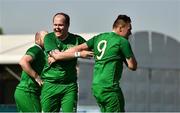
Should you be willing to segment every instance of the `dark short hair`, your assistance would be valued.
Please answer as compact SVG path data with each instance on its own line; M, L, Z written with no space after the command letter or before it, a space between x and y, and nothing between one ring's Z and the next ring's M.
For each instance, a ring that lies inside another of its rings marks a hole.
M69 15L66 14L62 12L58 13L56 13L53 18L53 22L54 22L54 18L58 15L63 15L65 18L65 22L69 27L70 23L70 19Z
M125 15L118 15L117 19L115 20L113 24L113 28L119 27L118 26L123 24L124 23L131 23L131 20L129 16Z

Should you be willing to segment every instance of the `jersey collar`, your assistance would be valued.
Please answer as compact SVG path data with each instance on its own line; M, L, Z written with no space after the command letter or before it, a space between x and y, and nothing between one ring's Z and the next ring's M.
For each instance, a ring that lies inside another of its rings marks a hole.
M37 44L34 45L38 47L41 49L42 49L41 46L40 46Z

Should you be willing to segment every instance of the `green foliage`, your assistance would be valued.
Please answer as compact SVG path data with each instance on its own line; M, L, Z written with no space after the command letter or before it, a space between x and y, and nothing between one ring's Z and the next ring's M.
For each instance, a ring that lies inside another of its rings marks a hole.
M0 26L0 35L4 34L3 33L3 30Z

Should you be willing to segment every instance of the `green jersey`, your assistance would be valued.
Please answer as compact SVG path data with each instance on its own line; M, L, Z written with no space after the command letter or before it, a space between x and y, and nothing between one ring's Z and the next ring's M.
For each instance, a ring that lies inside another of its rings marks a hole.
M123 68L123 60L126 58L132 57L133 55L133 53L130 45L128 40L124 38L113 32L106 32L108 33L103 33L94 37L86 42L89 48L92 49L93 49L94 53L95 62L94 71L93 81L93 85L97 85L106 88L115 88L119 87L119 80L120 80Z
M36 70L34 71L37 72L39 76L40 74L41 76L41 73L44 67L45 63L45 56L44 52L40 46L36 45L34 45L34 46L30 48L26 51L26 55L30 55L33 59L33 60L31 64L32 69ZM36 92L40 92L40 87L37 82L36 82L34 78L33 78L24 71L22 71L21 78L21 80L17 87L19 89L23 89L25 91Z
M54 82L65 83L69 83L76 82L77 80L77 71L76 69L77 59L70 59L72 60L61 61L57 61L50 65L49 65L47 61L46 62L43 72L43 77L44 81ZM82 37L71 33L68 33L68 37L64 40L62 41L55 36L54 32L47 34L44 39L44 44L46 55L46 61L48 57L48 53L52 50L58 49L60 51L64 51L69 48L74 46L77 45L84 43L85 41Z

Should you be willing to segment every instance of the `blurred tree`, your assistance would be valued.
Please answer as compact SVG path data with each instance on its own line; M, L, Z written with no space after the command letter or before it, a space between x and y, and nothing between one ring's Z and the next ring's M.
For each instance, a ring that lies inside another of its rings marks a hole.
M4 34L3 33L3 30L0 26L0 35Z

